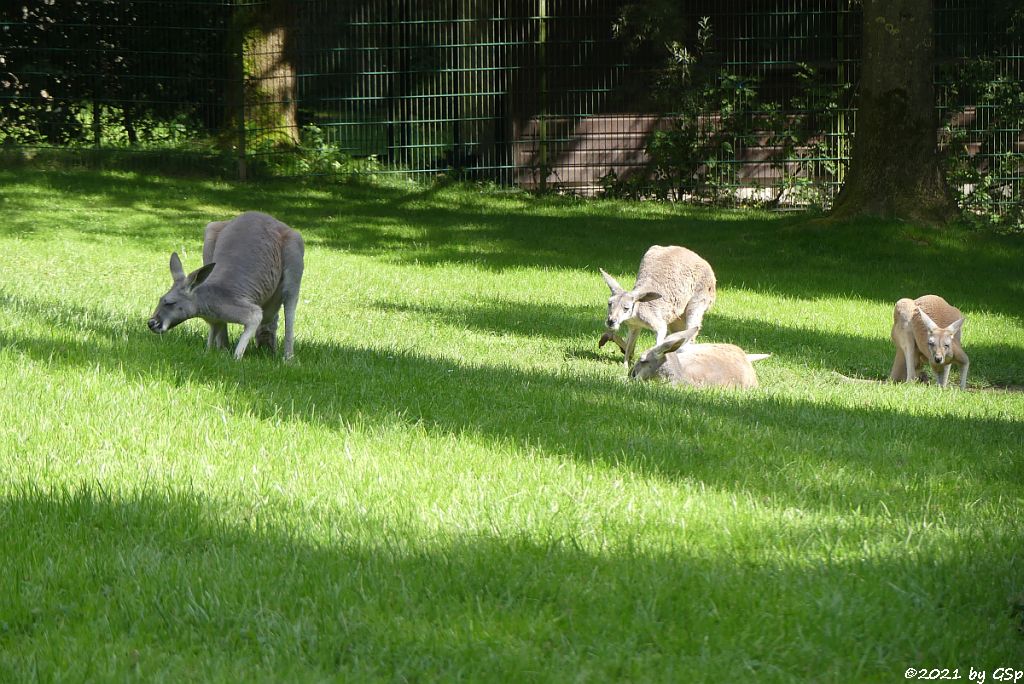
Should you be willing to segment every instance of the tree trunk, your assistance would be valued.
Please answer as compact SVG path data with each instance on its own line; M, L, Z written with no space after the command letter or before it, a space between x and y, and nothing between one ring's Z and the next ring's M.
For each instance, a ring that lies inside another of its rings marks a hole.
M122 116L123 126L125 131L130 145L135 147L138 143L138 134L134 122L134 117L133 106L130 104L124 104L122 108L123 118Z
M937 142L937 120L933 82L934 58L934 26L932 0L863 0L863 52L850 171L830 213L833 218L845 219L860 216L875 216L943 224L957 214L956 206L939 165Z
M286 0L273 0L267 4L251 10L252 14L243 15L246 24L243 35L243 65L245 84L245 116L250 144L295 145L300 141L297 117L297 79L291 33L295 23L294 5Z

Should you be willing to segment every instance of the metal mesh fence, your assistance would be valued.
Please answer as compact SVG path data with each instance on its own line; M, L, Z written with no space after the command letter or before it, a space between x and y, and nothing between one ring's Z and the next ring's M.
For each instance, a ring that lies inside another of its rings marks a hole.
M949 166L950 181L967 194L964 203L968 209L1011 215L1024 226L1024 39L1023 10L1011 3L978 2L974 0L941 0L936 9L937 88L939 119L944 125L943 141L949 153L959 155Z
M194 0L168 3L157 0L107 1L6 3L0 13L0 149L33 156L55 148L69 151L129 149L134 153L175 151L184 155L218 155L229 142L223 137L231 128L225 115L229 106L224 96L235 81L229 32L232 6Z
M429 177L441 174L538 189L722 201L760 200L781 203L827 202L842 183L855 124L855 88L859 59L860 5L849 0L694 0L678 9L678 42L672 55L655 41L631 40L627 17L639 4L614 0L278 0L238 1L86 0L76 3L33 3L0 9L0 149L32 157L56 150L77 152L114 151L150 164L179 158L196 167L213 165L241 176L392 173ZM1020 117L994 89L1012 93L1024 80L1024 49L1009 36L992 4L979 0L938 0L936 20L938 111L945 147L967 159L956 182L998 184L986 197L999 208L1019 205L1022 193Z

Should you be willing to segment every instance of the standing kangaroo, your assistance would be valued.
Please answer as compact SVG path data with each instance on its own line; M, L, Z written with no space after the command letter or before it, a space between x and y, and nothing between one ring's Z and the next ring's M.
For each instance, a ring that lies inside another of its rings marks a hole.
M285 315L284 360L290 359L293 355L295 313L304 265L304 243L299 233L271 216L258 212L246 212L231 220L208 223L205 229L203 251L204 265L186 276L177 253L172 253L169 263L174 285L162 298L147 325L155 333L163 333L189 318L202 317L210 326L207 342L208 348L224 348L228 345L227 323L237 323L245 326L233 355L240 360L254 335L257 344L275 351L279 312L283 305Z
M897 301L894 311L891 337L897 348L890 376L893 381L911 381L916 378L927 383L928 377L923 368L927 361L936 375L937 382L942 388L947 386L951 364L956 363L960 369L960 389L966 389L969 366L969 359L961 345L961 334L964 318L961 312L937 295L925 295L915 300L904 298Z
M711 265L697 254L683 247L654 245L647 250L642 258L633 290L626 290L610 275L601 268L600 273L611 291L606 322L607 332L600 338L599 347L611 339L623 350L625 369L630 368L636 341L642 328L652 330L656 336L656 344L661 344L668 334L691 328L700 329L705 312L714 304L716 296L716 279ZM624 324L628 329L627 340L622 340L616 333Z

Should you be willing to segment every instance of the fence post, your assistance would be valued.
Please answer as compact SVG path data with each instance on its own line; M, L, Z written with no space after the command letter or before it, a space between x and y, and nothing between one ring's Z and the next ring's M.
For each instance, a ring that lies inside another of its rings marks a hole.
M546 0L538 0L538 51L540 90L540 108L538 124L538 161L540 173L540 189L542 193L547 191L547 177L549 172L548 147L548 81L546 51L547 32L546 17Z
M102 130L102 119L101 92L103 88L102 67L97 68L97 74L94 78L93 95L91 107L91 130L93 137L93 146L97 149L101 148Z
M238 102L237 116L236 120L238 181L247 181L246 118L245 114L246 104L246 98L245 81L246 77L245 62L245 44L244 31L239 31L237 46L237 75L236 82Z
M837 187L841 187L845 179L845 165L842 159L847 156L846 110L844 105L841 101L837 110L838 120L837 125L836 166L836 177ZM840 87L846 84L845 51L845 11L849 11L850 4L846 2L837 8L837 64L837 80Z

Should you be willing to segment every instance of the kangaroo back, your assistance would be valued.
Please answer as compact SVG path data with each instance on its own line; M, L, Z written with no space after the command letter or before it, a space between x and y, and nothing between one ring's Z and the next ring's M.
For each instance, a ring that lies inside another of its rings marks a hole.
M671 378L675 382L699 387L706 386L717 386L743 388L753 388L759 386L756 373L747 355L740 347L729 344L692 344L683 347L675 356L679 364L672 364L675 377Z
M208 285L227 291L260 305L269 300L279 288L283 274L283 246L286 236L294 231L273 217L259 212L246 212L216 229L207 231L209 249L204 244L204 252L211 251L210 260L216 263L216 267L208 281Z

